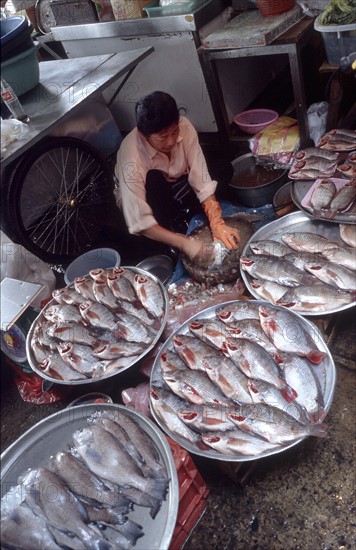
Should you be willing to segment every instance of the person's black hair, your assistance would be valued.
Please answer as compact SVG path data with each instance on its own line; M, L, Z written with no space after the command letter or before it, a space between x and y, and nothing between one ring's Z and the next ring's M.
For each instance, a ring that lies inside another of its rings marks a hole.
M179 122L179 111L175 99L167 93L160 91L154 91L139 100L135 107L136 119L137 128L147 136L161 131L167 128L173 124Z

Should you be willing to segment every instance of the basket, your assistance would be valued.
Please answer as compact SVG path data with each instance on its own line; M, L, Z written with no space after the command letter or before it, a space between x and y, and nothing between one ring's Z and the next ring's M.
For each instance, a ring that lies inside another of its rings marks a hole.
M295 0L256 0L257 6L262 16L266 17L278 15L290 10L295 6Z

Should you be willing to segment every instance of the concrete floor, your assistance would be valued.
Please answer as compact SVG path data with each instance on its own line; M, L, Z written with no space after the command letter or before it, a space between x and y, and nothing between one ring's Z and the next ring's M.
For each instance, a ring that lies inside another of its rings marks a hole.
M356 548L355 449L356 407L355 403L356 377L355 355L356 327L354 310L347 310L336 315L336 325L333 331L329 347L336 365L337 377L334 400L326 420L329 430L329 438L321 439L311 437L288 451L259 461L244 463L238 472L235 463L223 463L191 455L209 490L204 514L185 545L185 550L225 549L230 550L318 550L352 550ZM14 370L7 361L3 361L1 372L1 450L3 451L23 433L43 418L66 407L76 396L92 390L82 386L76 389L59 386L61 400L51 404L34 405L23 401L14 380ZM142 381L135 367L130 374L97 388L109 393L115 402L120 403L121 390Z

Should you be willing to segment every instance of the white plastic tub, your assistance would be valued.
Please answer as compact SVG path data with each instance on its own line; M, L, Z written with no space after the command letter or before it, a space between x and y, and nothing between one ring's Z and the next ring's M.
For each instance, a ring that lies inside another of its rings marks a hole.
M320 19L321 15L319 15L314 22L314 29L321 32L325 48L328 63L332 65L341 65L341 59L348 56L356 51L356 24L344 25L320 25Z

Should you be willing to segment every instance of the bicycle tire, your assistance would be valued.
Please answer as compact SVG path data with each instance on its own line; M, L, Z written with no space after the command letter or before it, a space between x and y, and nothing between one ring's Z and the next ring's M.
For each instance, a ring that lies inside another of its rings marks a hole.
M65 263L94 247L102 224L107 216L108 206L113 204L114 176L107 162L100 152L88 143L76 138L60 137L46 140L33 147L29 153L21 159L10 177L7 199L8 211L13 231L22 245L44 261L51 263Z

